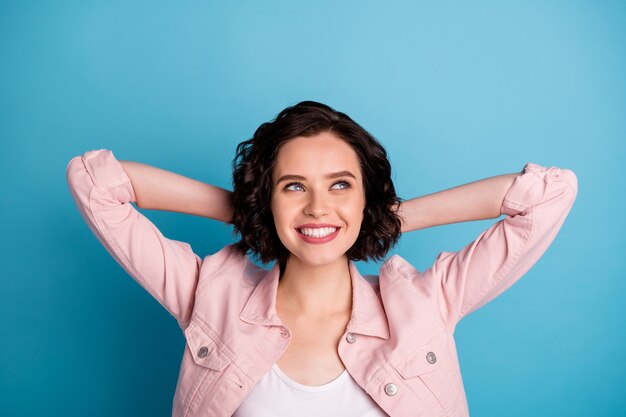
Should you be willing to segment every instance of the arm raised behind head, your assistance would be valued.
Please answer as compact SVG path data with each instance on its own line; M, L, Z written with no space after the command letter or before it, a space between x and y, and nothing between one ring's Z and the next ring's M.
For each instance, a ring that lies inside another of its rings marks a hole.
M459 320L489 302L509 288L529 270L543 255L555 238L574 204L578 191L577 175L571 170L554 166L548 167L528 162L520 174L509 174L489 178L424 197L422 205L416 198L407 219L407 231L412 227L426 227L458 221L475 220L506 216L482 232L472 241L456 252L442 251L437 257L432 267L422 273L410 270L407 276L420 293L437 293L440 312L445 323L453 330Z
M199 274L203 261L192 249L188 243L170 239L164 236L156 226L130 203L134 202L141 208L168 210L204 216L223 221L230 220L229 192L164 170L138 163L118 161L110 150L101 149L87 152L70 160L67 167L67 180L70 191L80 213L93 233L118 263L143 287L176 318L182 330L188 324L192 313L196 288L200 278Z

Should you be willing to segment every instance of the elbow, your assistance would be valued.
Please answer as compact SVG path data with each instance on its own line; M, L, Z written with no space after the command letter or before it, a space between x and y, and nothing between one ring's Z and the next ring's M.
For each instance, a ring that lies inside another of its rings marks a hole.
M563 181L567 184L570 196L571 202L573 204L577 196L578 190L578 180L576 175L573 170L567 169L561 169L559 175Z
M76 182L78 174L81 170L84 171L85 167L82 160L82 156L76 156L71 159L68 163L66 167L66 181L71 191L76 188Z

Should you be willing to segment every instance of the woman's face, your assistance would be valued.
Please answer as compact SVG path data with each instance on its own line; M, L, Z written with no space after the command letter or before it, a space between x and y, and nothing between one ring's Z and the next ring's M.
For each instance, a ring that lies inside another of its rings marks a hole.
M281 241L293 257L311 266L319 266L345 259L345 254L352 246L358 237L365 207L365 194L362 175L357 155L350 145L328 132L309 137L298 137L283 144L278 153L275 167L273 171L271 208L277 233Z

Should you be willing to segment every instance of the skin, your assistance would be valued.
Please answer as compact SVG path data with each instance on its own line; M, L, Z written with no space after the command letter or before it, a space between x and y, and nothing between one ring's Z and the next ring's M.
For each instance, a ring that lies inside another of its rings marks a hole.
M280 318L291 331L292 341L278 362L278 366L295 381L308 385L322 385L334 379L345 369L337 353L337 346L350 317L352 289L347 252L357 239L363 218L365 199L362 175L357 155L349 144L329 133L322 133L315 136L295 138L283 145L279 151L273 175L273 186L271 207L278 236L290 253L284 272L279 283L276 309ZM298 225L311 224L332 224L340 227L338 234L332 241L320 244L308 243L299 236ZM331 175L340 172L344 174L336 177Z

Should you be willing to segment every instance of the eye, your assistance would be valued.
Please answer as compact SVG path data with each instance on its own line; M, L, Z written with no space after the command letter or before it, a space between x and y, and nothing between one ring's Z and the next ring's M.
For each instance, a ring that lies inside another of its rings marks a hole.
M295 182L294 182L286 185L284 189L288 191L303 191L304 189L303 185L299 183Z
M331 189L339 190L346 189L350 188L351 186L350 182L345 180L344 180L336 182L332 185Z

